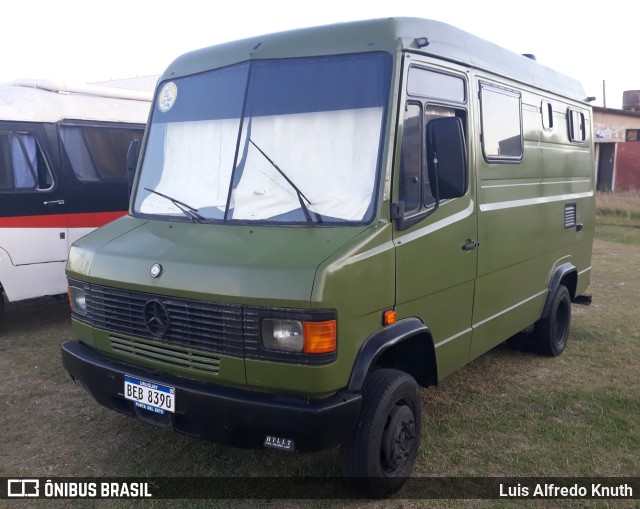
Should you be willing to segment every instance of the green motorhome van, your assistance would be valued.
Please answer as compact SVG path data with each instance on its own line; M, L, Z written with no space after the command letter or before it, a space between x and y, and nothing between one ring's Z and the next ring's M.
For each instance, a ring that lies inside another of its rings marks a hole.
M572 304L589 286L594 225L594 170L590 104L580 84L534 61L445 24L428 20L401 18L346 23L261 36L191 52L173 61L160 80L142 145L128 215L84 237L71 247L67 268L75 340L62 345L62 360L71 377L102 405L161 427L234 446L312 451L340 445L343 473L366 496L385 497L401 488L415 461L421 433L421 387L430 386L521 331L527 331L540 354L559 356L568 339Z

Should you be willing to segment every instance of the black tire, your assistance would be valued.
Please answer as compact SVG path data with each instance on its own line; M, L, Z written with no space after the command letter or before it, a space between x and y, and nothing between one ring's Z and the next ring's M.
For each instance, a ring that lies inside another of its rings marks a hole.
M421 402L418 385L413 377L401 371L390 369L379 369L369 376L363 388L363 400L357 424L349 440L342 444L341 451L342 471L349 484L363 495L372 498L387 498L402 488L413 467L419 447L421 424Z
M548 315L537 322L534 329L534 341L537 352L542 355L551 356L558 356L563 352L566 346L569 335L571 318L571 301L568 289L563 285L559 285L553 297L550 310Z

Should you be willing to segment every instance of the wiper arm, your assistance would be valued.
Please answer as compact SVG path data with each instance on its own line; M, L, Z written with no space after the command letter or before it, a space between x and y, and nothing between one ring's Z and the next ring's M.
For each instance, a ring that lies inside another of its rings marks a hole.
M253 140L249 139L249 141L278 172L294 190L296 193L302 210L305 216L307 222L314 224L314 222L312 218L308 206L304 203L305 199L308 204L311 204L311 202L298 187L285 173ZM321 216L316 212L314 212L319 222L323 222Z
M152 189L144 187L145 190L169 200L186 216L195 222L201 223L206 219L198 213L198 209L191 206L172 197Z

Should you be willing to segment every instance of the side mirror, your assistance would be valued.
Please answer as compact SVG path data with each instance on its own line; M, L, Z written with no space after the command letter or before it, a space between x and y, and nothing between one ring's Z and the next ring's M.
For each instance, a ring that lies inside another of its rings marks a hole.
M456 117L442 117L431 120L427 125L427 151L429 179L433 196L436 197L436 201L464 196L466 192L468 183L468 175L464 132L462 120Z
M140 150L140 140L134 139L130 142L126 158L128 181L128 190L130 196L133 186Z

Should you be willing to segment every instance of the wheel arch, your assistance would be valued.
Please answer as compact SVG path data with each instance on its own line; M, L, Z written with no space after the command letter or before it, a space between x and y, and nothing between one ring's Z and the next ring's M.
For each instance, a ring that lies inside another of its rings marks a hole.
M407 318L387 327L367 338L361 347L356 357L349 381L348 390L356 392L360 392L368 375L375 367L393 368L403 371L413 376L419 385L425 387L437 384L437 366L433 341L430 331L418 318Z
M552 304L556 291L560 285L567 287L572 301L575 299L576 295L578 274L577 269L572 263L566 262L556 267L551 278L547 296L541 318L547 317L551 311Z

